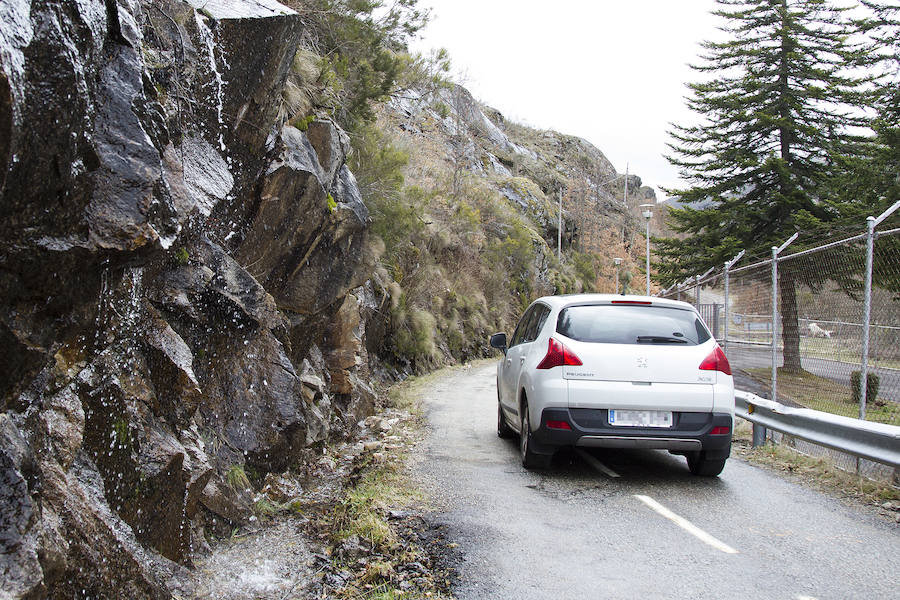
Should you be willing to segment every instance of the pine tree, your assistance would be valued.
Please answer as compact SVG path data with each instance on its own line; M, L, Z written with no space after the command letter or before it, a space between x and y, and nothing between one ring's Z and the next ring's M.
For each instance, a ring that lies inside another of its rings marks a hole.
M709 79L689 85L688 107L705 121L699 125L673 125L670 162L677 166L690 188L666 191L679 197L685 208L670 211L670 225L686 239L657 239L658 269L665 284L719 266L743 248L752 256L767 256L772 246L781 244L807 219L826 222L838 217L818 200L834 168L834 157L854 152L862 140L848 134L848 129L866 125L857 107L861 101L859 90L865 79L853 74L852 66L862 62L862 48L847 41L851 29L844 8L833 7L823 0L716 0L721 7L713 13L724 20L723 30L731 38L722 42L705 41L702 63L692 68ZM798 275L785 268L779 280L784 347L784 368L800 371L799 342L795 284Z

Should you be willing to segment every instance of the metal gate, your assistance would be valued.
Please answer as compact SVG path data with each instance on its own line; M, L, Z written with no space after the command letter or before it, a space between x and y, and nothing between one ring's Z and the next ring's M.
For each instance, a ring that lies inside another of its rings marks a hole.
M725 306L722 304L713 303L715 304L701 304L698 306L698 310L702 318L713 334L716 339L721 342L721 333L720 324L721 322L720 313Z

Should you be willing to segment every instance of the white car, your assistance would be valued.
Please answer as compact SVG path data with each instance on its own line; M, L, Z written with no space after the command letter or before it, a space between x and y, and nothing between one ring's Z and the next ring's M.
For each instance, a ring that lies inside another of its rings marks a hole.
M547 468L555 451L564 446L616 448L657 448L686 456L689 470L696 475L718 476L730 453L734 414L734 387L729 362L694 307L688 303L645 296L588 294L543 297L530 304L509 340L504 332L492 335L489 344L505 353L497 368L498 436L507 438L518 432L523 465L527 468Z

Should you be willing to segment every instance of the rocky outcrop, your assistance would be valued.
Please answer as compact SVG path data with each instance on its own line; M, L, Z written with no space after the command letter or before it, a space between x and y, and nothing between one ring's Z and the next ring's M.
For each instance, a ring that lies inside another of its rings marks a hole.
M377 255L368 247L368 213L345 161L350 143L331 121L314 121L304 133L282 122L281 93L302 27L296 13L276 2L99 0L31 2L11 0L0 29L0 501L0 585L5 597L169 597L165 582L202 544L203 525L243 522L250 517L250 498L231 475L285 470L308 447L349 431L373 408L363 333L374 302L368 278Z

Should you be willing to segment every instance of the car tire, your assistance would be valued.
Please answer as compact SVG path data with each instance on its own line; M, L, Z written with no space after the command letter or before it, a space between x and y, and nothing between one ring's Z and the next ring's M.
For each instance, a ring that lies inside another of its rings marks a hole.
M508 425L499 400L498 398L498 410L497 433L498 437L502 439L508 439L514 436L515 431Z
M523 466L527 469L547 469L550 465L552 455L538 454L533 451L533 435L530 427L528 406L526 402L522 406L521 417L520 440L520 452Z
M725 465L726 459L707 459L705 451L696 451L686 453L686 457L689 470L694 475L708 477L714 477L719 475L722 471Z

